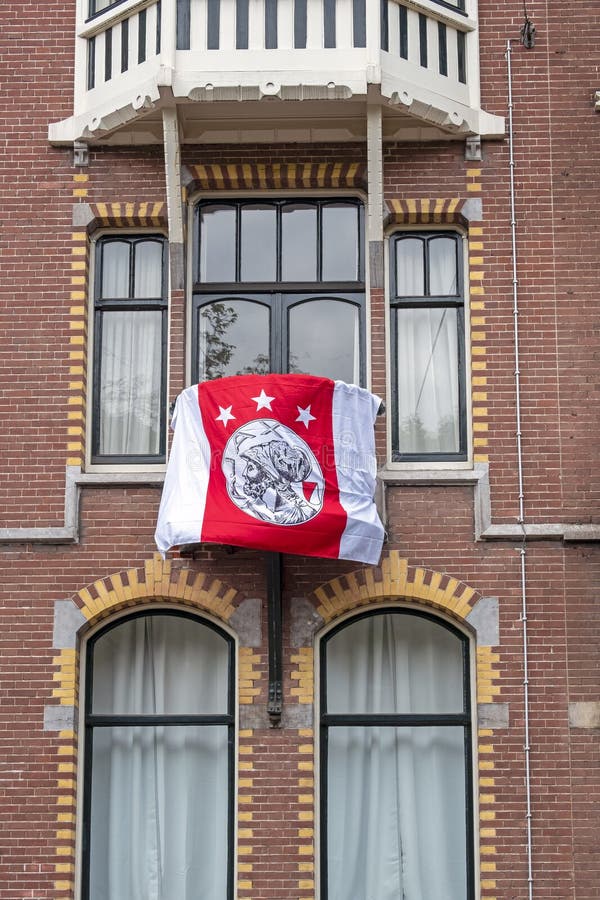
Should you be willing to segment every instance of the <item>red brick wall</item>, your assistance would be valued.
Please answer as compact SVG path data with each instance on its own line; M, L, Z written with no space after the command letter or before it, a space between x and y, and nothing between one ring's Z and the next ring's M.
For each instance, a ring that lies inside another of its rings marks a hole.
M527 522L598 523L598 289L595 220L600 207L597 180L600 116L594 109L600 24L597 3L583 0L567 10L563 3L534 1L527 9L538 30L535 50L525 51L518 42L522 6L481 0L482 107L500 116L507 113L505 42L512 38L525 505ZM72 294L72 204L166 200L162 148L93 149L88 169L73 169L70 150L49 147L46 125L71 114L73 4L45 3L39 28L40 4L11 2L3 7L2 55L5 71L0 190L1 228L0 329L1 527L62 526L68 413ZM0 547L0 809L3 824L0 900L47 900L65 895L55 884L68 879L56 873L58 770L59 735L43 730L44 707L52 704L57 651L52 648L54 601L67 599L90 583L127 569L142 567L154 552L153 535L159 492L155 487L109 487L82 490L80 543L68 547L27 544ZM599 674L597 594L600 576L597 545L542 541L527 544L527 573L534 897L538 900L591 900L599 896L598 730L569 726L569 703L598 701ZM496 868L481 896L506 900L526 897L522 611L519 545L473 541L473 486L388 487L389 545L411 564L445 573L500 601L499 702L509 704L509 727L492 732L493 787L482 826L496 830L488 842ZM480 197L483 205L483 267L488 444L493 522L513 524L518 515L508 143L484 142L482 163L464 161L464 143L388 146L384 154L386 199ZM239 838L253 869L238 896L255 900L309 900L311 873L298 866L313 859L298 849L309 844L306 790L298 786L311 738L295 729L266 728L266 645L257 648L259 677L255 711L262 725L241 736L241 745L252 748L252 786L239 789L250 801L252 837ZM346 161L365 163L363 145L185 147L184 164ZM286 709L297 704L289 627L292 603L355 565L288 557L284 569L284 675ZM229 555L216 546L184 564L236 588L241 597L265 597L263 560L248 550ZM372 292L372 385L383 396L386 387L383 295ZM183 384L183 301L180 297L173 347L171 397ZM481 193L469 195L467 170L480 168ZM385 421L377 425L381 456Z

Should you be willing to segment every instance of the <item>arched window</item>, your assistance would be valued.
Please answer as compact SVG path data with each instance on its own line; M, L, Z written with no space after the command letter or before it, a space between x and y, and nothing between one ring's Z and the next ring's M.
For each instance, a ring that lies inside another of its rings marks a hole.
M471 745L469 673L469 643L467 637L445 622L425 614L404 609L372 612L345 622L327 635L321 643L321 838L322 900L473 900Z
M93 635L87 643L85 699L85 753L82 900L227 900L232 896L232 832L234 716L233 640L212 624L179 612L159 609L122 619Z

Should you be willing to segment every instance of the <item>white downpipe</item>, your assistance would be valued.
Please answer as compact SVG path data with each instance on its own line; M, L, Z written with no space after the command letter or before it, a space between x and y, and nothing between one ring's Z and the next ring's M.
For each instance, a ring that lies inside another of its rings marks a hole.
M527 858L528 870L528 900L533 900L532 841L531 783L530 764L529 709L529 685L526 578L526 540L523 477L523 464L521 418L521 393L519 347L519 314L515 201L513 109L511 54L511 41L508 39L506 52L508 83L508 112L510 175L510 200L513 282L513 308L515 363L516 424L518 472L518 492L519 510L518 523L522 526L523 538L520 550L521 592L522 607L521 612L523 647L524 726L524 739L526 803Z

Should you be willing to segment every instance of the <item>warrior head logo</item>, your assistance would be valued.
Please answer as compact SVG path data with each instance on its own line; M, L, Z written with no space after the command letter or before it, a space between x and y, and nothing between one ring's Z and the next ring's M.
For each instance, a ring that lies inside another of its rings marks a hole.
M280 525L295 525L310 520L319 513L323 505L324 479L319 463L309 447L293 430L271 419L260 419L249 422L235 431L227 443L223 454L222 467L226 479L229 496L239 509L257 519Z

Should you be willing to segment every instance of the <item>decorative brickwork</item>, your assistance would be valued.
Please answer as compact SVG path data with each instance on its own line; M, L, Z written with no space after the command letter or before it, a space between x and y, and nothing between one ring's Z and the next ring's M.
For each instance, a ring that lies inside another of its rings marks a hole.
M291 662L294 668L292 669L291 676L294 685L291 689L292 696L296 698L299 704L312 704L314 701L314 679L313 675L314 667L314 653L312 647L300 647L297 654L293 654L291 658Z
M384 221L384 226L388 227L392 225L421 225L450 224L468 226L468 221L462 213L466 200L454 197L456 198L421 198L415 199L393 198L386 201L390 211Z
M321 162L289 163L201 164L189 166L192 180L187 186L189 194L199 190L209 191L220 190L291 190L312 189L364 189L366 185L366 167L360 163L336 161L338 162Z
M364 568L333 580L315 590L314 595L318 611L326 623L347 612L371 602L381 602L395 599L414 600L431 607L440 609L458 619L464 619L471 610L479 597L476 591L465 584L447 575L418 567L409 566L407 560L402 558L398 551L391 551L378 567Z
M486 368L487 341L485 312L484 259L483 223L470 222L468 234L468 262L469 284L468 288L470 317L471 389L473 441L473 458L475 462L489 462L489 456L487 452L489 428L487 402L488 398ZM480 168L471 168L466 171L467 178L466 187L469 194L477 196L482 189Z
M98 202L89 204L93 218L88 227L88 233L92 233L99 228L113 227L157 228L167 229L167 211L165 202L150 200L138 200L129 202Z
M193 607L209 613L226 622L234 611L233 603L239 592L216 579L211 579L202 573L197 573L189 569L174 566L172 560L162 560L159 554L155 554L154 558L147 561L143 569L132 569L100 579L74 595L73 600L86 618L92 623L106 617L123 608L132 607L145 600L175 603Z
M315 804L314 787L314 729L301 729L298 734L301 741L306 741L300 744L299 751L305 758L299 762L298 792L298 837L301 842L299 846L300 857L298 865L298 889L300 896L309 898L314 897L315 882L314 873L314 863L304 858L309 847L314 848L314 808ZM311 764L313 768L307 768Z
M88 362L87 345L87 292L89 277L89 246L87 233L84 229L71 232L70 291L69 348L69 383L67 436L68 434L66 465L83 466L85 458L85 422L87 367ZM87 183L89 175L78 173L73 176L73 196L80 200L87 196Z
M75 826L77 737L75 731L60 731L57 752L57 773L56 828L54 897L58 900L72 900L74 889L75 859Z

